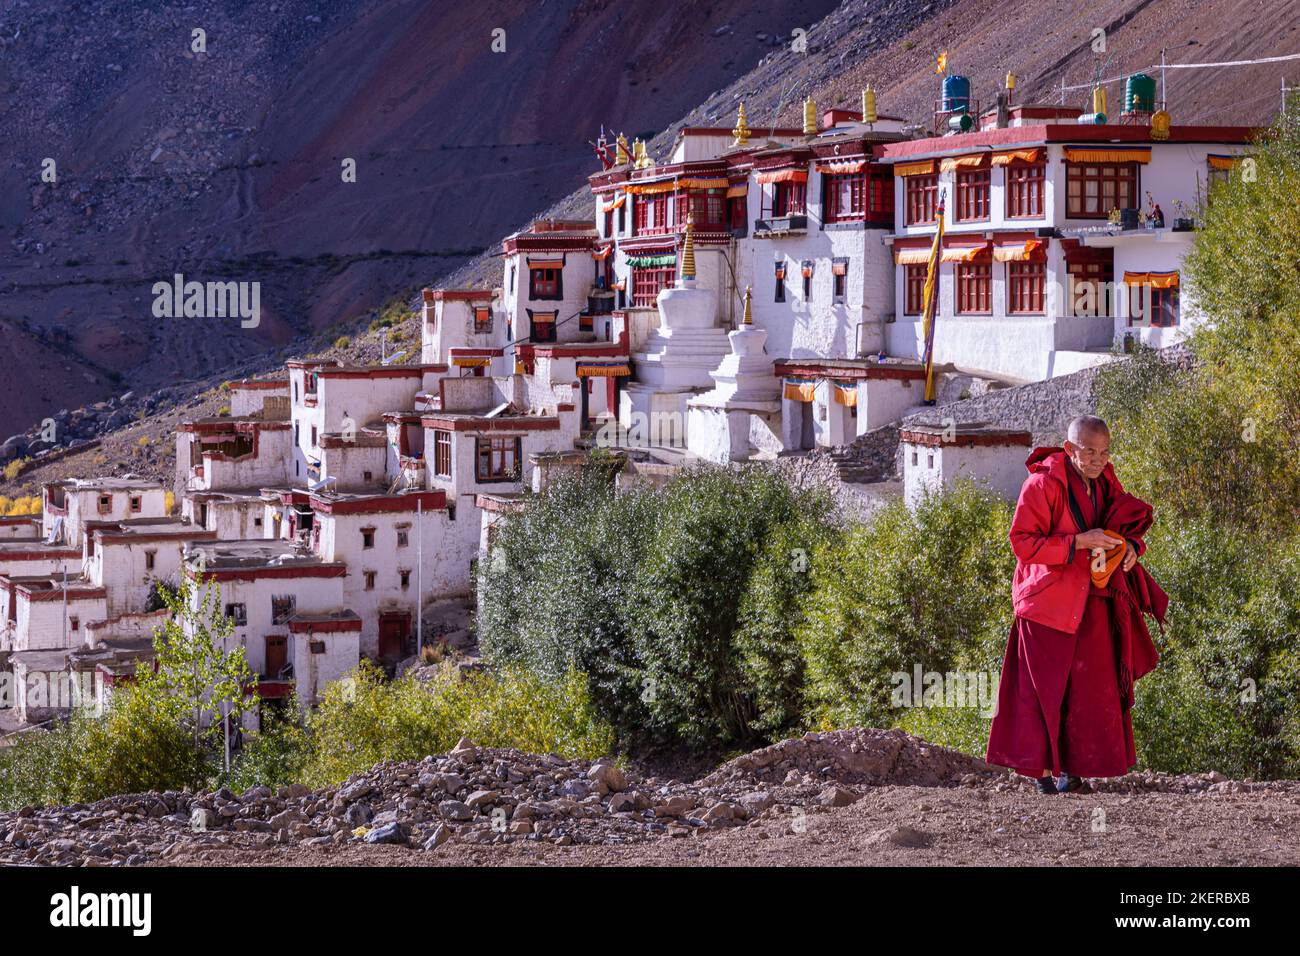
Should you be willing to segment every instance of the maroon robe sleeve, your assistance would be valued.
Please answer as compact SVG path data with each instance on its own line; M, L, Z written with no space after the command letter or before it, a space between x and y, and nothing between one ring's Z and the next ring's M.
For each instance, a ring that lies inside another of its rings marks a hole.
M1013 552L1022 564L1066 565L1072 560L1074 553L1073 541L1075 533L1066 531L1054 532L1045 476L1036 474L1030 476L1022 487L1012 522L1010 537Z

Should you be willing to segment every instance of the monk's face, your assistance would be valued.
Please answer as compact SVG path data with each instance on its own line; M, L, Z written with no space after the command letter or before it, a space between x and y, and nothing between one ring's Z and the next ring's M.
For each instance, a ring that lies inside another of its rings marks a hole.
M1098 478L1109 462L1110 448L1110 435L1106 432L1089 431L1082 434L1078 444L1068 440L1064 444L1065 451L1079 471L1090 479Z

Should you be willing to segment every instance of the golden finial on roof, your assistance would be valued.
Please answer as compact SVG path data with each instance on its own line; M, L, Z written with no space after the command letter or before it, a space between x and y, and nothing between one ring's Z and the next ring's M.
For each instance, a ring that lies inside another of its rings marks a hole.
M624 134L620 133L617 138L616 143L616 161L618 165L626 165L630 160L629 148L627 140Z
M738 108L737 121L736 127L732 131L735 138L732 144L733 147L748 145L750 130L748 126L744 102L741 101Z
M808 96L804 102L803 107L803 134L806 136L814 136L818 133L817 124L817 114L816 105L812 97Z
M694 243L694 236L693 213L688 213L685 230L685 237L682 261L682 279L687 280L694 280L696 276L696 269Z
M752 286L747 286L745 291L744 300L744 309L743 313L742 324L749 325L753 325L752 312Z
M653 162L648 154L645 142L639 138L634 141L634 159L633 163L634 167L640 169L652 166Z
M875 91L869 83L862 91L862 122L872 124L878 122L877 101L877 96Z

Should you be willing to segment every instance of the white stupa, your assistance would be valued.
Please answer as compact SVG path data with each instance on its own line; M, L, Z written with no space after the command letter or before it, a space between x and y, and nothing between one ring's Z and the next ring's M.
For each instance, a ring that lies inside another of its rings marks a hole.
M775 374L774 361L764 353L767 331L752 324L752 289L746 288L742 327L729 333L730 352L711 375L716 384L712 390L691 400L688 406L688 448L693 454L718 463L746 460L757 450L780 448L781 383Z
M635 380L622 390L619 416L621 426L653 444L684 444L687 439L687 400L714 387L711 374L728 351L727 332L717 325L717 295L713 290L697 286L692 221L688 218L680 275L674 287L662 290L656 299L661 324L646 340L644 351L633 353Z

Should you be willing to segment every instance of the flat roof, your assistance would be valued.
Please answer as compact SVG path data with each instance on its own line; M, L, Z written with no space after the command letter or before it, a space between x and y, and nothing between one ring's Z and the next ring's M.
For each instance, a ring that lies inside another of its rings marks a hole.
M59 487L72 490L164 490L163 482L147 479L127 477L106 477L86 479L80 478L65 479L46 482L44 487Z

